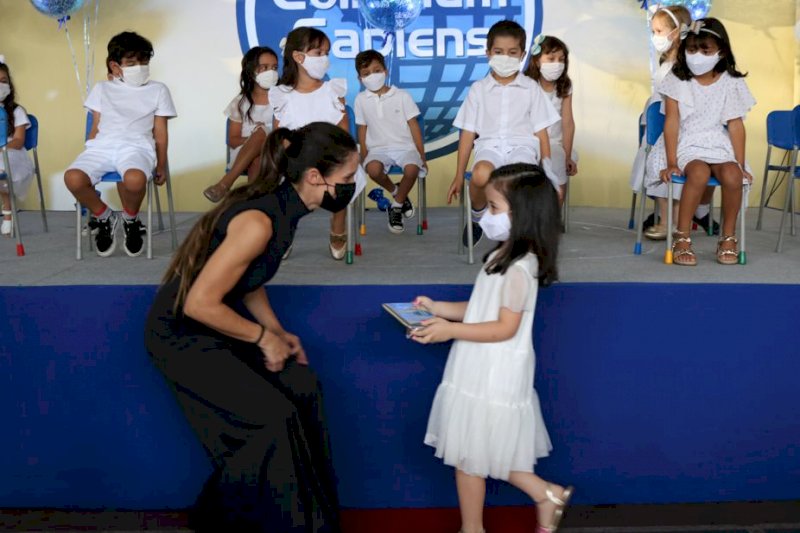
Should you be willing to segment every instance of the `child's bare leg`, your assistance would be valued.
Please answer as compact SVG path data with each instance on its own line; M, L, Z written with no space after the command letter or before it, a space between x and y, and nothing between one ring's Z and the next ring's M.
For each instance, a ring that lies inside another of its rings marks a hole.
M369 177L376 183L390 193L394 192L394 184L385 172L383 163L379 161L370 161L367 165L365 169Z
M743 190L743 178L741 169L734 163L724 163L720 164L711 165L711 169L714 175L720 183L722 188L722 201L723 219L722 236L735 236L737 219L741 205Z
M396 202L403 204L419 175L419 167L414 164L407 164L403 170L403 176L398 186L398 190L395 196Z
M260 158L255 158L251 163L247 170L247 181L248 185L253 184L257 178L259 174L260 170Z
M11 208L10 198L8 193L4 192L0 192L0 200L2 203L2 210L10 210ZM10 219L10 215L6 215L8 219Z
M485 208L487 202L485 192L485 188L488 182L489 176L495 167L490 163L486 161L478 161L474 166L472 170L472 176L470 184L470 196L473 211L480 211Z
M697 208L711 175L711 168L707 163L695 160L686 165L685 169L686 181L683 187L680 204L677 230L683 233L689 233L691 229L692 219L693 215Z
M456 469L455 473L461 519L462 524L461 529L461 533L483 533L483 510L485 498L485 479L480 477L469 475L458 469Z
M266 137L266 133L263 128L257 128L250 136L241 147L229 170L225 174L218 183L209 187L204 191L204 195L210 200L216 202L220 201L225 194L233 185L240 175L247 172L254 160L258 160ZM248 173L248 179L250 179L249 171Z
M136 169L131 169L126 171L123 177L123 182L117 184L117 188L121 201L124 213L130 218L135 217L138 213L146 193L147 177L143 171Z
M512 485L526 493L536 504L537 512L537 524L546 528L552 524L557 505L551 501L547 496L546 492L549 488L555 497L561 499L564 491L563 487L557 484L549 483L531 472L511 472L508 480Z
M96 216L104 212L107 206L98 196L94 188L88 175L83 171L76 169L68 169L65 173L64 177L65 185L78 202L89 210L92 214Z

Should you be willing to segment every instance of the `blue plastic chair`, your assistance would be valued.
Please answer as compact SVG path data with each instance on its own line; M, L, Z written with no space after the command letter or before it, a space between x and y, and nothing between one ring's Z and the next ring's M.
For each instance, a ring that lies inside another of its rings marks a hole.
M39 162L38 159L38 143L39 123L37 118L33 114L28 114L30 125L26 131L24 148L28 151L33 153L34 166L40 200L40 208L44 231L49 232L46 216L46 210Z
M147 183L146 191L147 197L147 210L146 255L148 259L152 259L152 218L153 196L155 199L159 227L159 231L164 231L164 227L159 194L154 180L150 179ZM177 238L174 209L174 205L169 168L167 165L167 172L166 181L169 217L173 251L177 248ZM82 229L83 225L81 204L76 201L76 260L82 260ZM104 183L118 183L124 180L118 172L108 172L100 180ZM93 114L88 111L86 120L85 137L87 139L92 129L93 119Z
M798 151L800 148L800 106L796 106L791 113L791 120L792 142L789 155L790 161L787 177L787 188L779 233L778 241L776 247L776 252L782 252L783 239L785 228L785 220L787 215L791 210L791 216L790 223L792 236L796 235L794 216L794 208L795 204L794 199L795 180L800 178L800 169L797 165ZM769 147L768 149L767 161L769 161ZM768 132L769 130L769 116L768 118ZM781 138L782 144L785 138ZM763 197L763 188L762 190L762 199Z
M628 225L628 229L634 229L637 198L637 191L633 191L632 196L631 207ZM642 124L643 114L640 114L638 121L638 144L640 147L644 137L646 126Z
M661 102L654 102L649 105L646 111L646 125L639 125L640 137L640 143L645 142L645 161L643 173L646 173L647 162L653 147L660 137L663 131L665 117L660 111ZM631 219L629 223L629 229L636 228L636 239L633 253L636 255L641 255L642 248L643 226L643 221L646 201L647 197L645 183L645 177L643 176L641 187L638 192L639 204L639 208L634 220L635 203L637 196L636 192L633 193L633 197Z
M9 197L11 205L12 231L16 238L16 250L17 256L24 256L25 254L19 226L19 220L13 186L13 176L10 165L8 156L7 141L8 118L5 109L0 106L0 150L2 154L5 172L0 172L0 179L4 179L7 181Z

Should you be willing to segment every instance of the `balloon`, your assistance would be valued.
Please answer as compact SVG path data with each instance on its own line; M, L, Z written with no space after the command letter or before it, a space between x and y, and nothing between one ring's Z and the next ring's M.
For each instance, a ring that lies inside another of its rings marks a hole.
M80 9L83 5L85 0L30 0L32 5L41 13L54 18L62 18Z
M360 11L368 22L373 26L390 33L404 28L417 19L422 9L422 0L360 0L359 5Z
M689 11L693 20L704 18L707 16L712 4L712 0L663 0L658 3L662 6L678 5L683 6Z

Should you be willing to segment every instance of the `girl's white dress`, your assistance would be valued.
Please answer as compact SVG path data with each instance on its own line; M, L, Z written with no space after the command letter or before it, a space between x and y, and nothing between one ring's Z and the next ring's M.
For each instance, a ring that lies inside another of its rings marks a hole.
M478 323L497 320L502 306L523 314L518 330L512 339L494 343L480 343L457 340L452 345L441 382L434 398L424 442L436 448L435 455L447 463L471 475L507 480L511 471L532 472L537 459L548 455L552 447L541 413L538 397L533 387L535 358L532 341L532 331L538 288L538 262L535 254L528 254L511 265L505 274L487 274L483 268L478 276L466 310L464 323Z
M273 112L271 103L263 104L253 104L249 118L247 113L251 106L247 99L241 95L236 95L224 110L224 115L233 122L238 122L242 124L242 137L248 138L258 126L259 123L263 124L266 134L272 130ZM241 146L231 149L230 157L231 162L234 161L240 150Z
M34 167L33 162L25 149L7 149L15 196L18 200L24 200L28 192L32 180L34 176ZM30 128L30 121L25 111L21 106L17 106L14 110L14 123L15 129L23 125L26 129ZM0 191L8 193L8 185L6 179L0 180ZM3 157L0 154L0 173L5 173L5 165ZM13 139L13 135L6 138L9 142Z
M670 97L678 102L680 118L677 153L678 166L683 172L690 161L697 160L712 164L736 161L731 141L726 126L728 121L737 118L744 118L755 102L743 78L735 78L723 72L717 81L707 86L702 85L693 78L684 82L670 72L659 86L659 91L662 96ZM651 188L662 187L666 198L666 184L660 181L659 174L667 165L663 134L654 147L648 160L645 184L650 192ZM674 199L680 199L679 191L674 191ZM746 163L745 168L750 172L750 167Z
M566 155L563 143L563 128L562 121L558 121L547 128L548 135L551 153L551 167L560 185L566 184L568 180L566 165ZM561 118L563 99L557 95L556 89L548 93L542 86L542 93L549 99ZM578 159L578 153L573 148L570 158L577 163ZM570 96L573 90L570 90Z

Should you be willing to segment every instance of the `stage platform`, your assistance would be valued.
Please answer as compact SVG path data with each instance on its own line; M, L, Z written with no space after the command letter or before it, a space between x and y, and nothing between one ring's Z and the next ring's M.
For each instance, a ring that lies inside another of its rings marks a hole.
M644 240L642 256L632 255L635 234L627 228L628 210L577 207L572 209L570 231L563 237L560 254L560 277L563 282L723 283L747 283L800 284L800 236L786 235L783 254L774 253L780 217L779 211L766 210L763 231L754 231L757 209L748 212L747 265L722 267L715 262L716 239L699 232L695 234L698 267L686 268L663 264L664 243ZM493 245L486 239L476 248L474 265L467 265L466 256L457 254L458 210L454 208L432 208L428 216L430 229L422 236L416 235L416 219L408 220L405 233L393 236L386 227L386 214L375 210L367 211L367 235L362 238L364 254L351 265L331 260L327 251L328 215L317 211L301 221L292 257L283 264L272 285L336 285L473 284L482 257ZM82 262L75 261L74 212L49 212L50 232L44 234L38 212L26 212L21 215L26 257L16 258L13 240L0 239L0 285L10 286L96 284L157 285L168 264L171 252L169 232L153 235L154 259L149 261L143 256L133 259L126 257L120 244L115 255L109 258L100 258L86 248ZM178 240L183 238L200 215L178 213Z
M625 209L574 208L570 232L562 239L561 283L540 292L533 335L537 352L536 387L555 450L536 467L541 476L575 484L577 505L702 503L800 500L800 410L797 403L798 354L797 311L800 300L800 237L787 236L783 254L774 253L779 213L767 211L763 232L753 232L756 211L749 212L748 265L722 267L714 261L715 238L697 234L698 268L667 266L661 262L663 243L645 243L645 255L635 257ZM154 236L155 260L118 255L105 259L86 253L83 262L74 260L73 213L50 213L51 233L43 234L37 213L22 213L27 256L16 258L12 240L0 240L0 418L5 422L0 447L0 508L184 509L191 504L209 470L208 461L160 375L148 360L142 341L145 315L170 256L169 234ZM382 302L409 300L421 292L437 299L467 299L480 264L467 265L465 256L456 254L457 209L430 209L428 234L416 236L412 224L400 237L388 233L383 212L370 211L363 255L352 266L329 259L326 248L328 217L320 213L303 219L293 255L269 287L270 300L287 328L299 334L323 383L342 503L346 509L454 508L457 504L451 472L421 443L430 405L447 356L449 345L421 346L406 340L401 327L379 307ZM528 501L508 486L491 482L487 503L494 506L525 505ZM198 217L179 214L181 238ZM476 259L490 248L480 243Z

